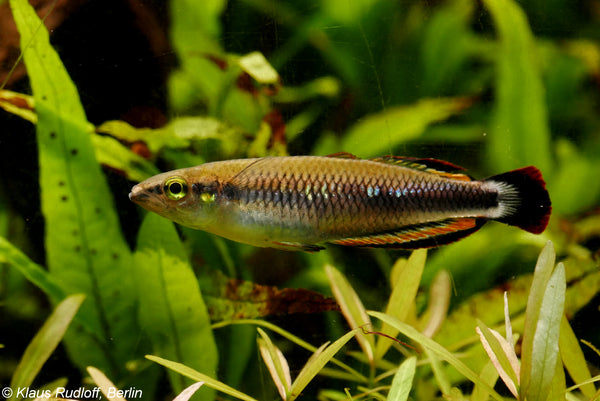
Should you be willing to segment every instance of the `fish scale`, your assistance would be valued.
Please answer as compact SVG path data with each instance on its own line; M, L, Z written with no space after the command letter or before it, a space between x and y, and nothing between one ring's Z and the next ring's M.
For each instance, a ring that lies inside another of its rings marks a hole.
M358 170L353 174L331 174L327 168L325 172L305 175L296 197L301 200L288 204L273 201L282 198L277 195L283 192L281 188L294 187L296 178L293 174L288 176L286 171L277 172L275 164L271 166L267 163L262 163L263 168L258 168L248 172L240 191L253 191L258 188L259 196L240 197L240 201L256 209L257 213L264 213L266 209L275 216L277 209L284 209L284 214L300 213L321 230L333 234L346 233L354 227L352 234L361 234L372 229L373 225L379 226L382 232L407 223L413 224L423 221L424 215L435 210L436 219L440 214L442 203L447 201L442 191L435 196L429 196L431 185L438 180L448 180L446 178L424 173L428 179L420 177L413 181L401 174L387 180L370 175L365 169ZM458 191L459 195L464 189L477 184L472 182L461 182L462 186L451 186L453 190L445 193ZM448 212L462 209L454 202L444 204ZM337 187L345 181L344 191L330 193L329 187ZM379 196L368 195L374 188L379 188ZM292 215L287 215L288 220L303 220ZM309 212L305 215L297 211L305 209ZM265 167L273 169L266 171ZM339 199L339 204L333 199ZM463 203L462 208L468 205ZM412 174L412 170L407 171Z
M532 166L480 180L473 180L464 174L452 172L459 168L447 162L425 159L401 158L388 156L370 160L361 160L351 155L344 154L331 157L304 156L242 159L210 163L160 174L134 186L130 199L144 207L178 223L257 246L268 246L290 250L317 251L326 243L357 246L408 248L436 246L457 240L477 230L488 220L495 220L514 225L535 233L543 231L548 221L551 209L549 197L539 170Z

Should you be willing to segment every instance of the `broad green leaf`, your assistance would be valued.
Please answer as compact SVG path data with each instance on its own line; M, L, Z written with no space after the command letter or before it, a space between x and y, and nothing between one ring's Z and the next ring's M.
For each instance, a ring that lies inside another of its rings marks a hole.
M197 114L199 109L211 116L241 127L248 132L256 132L263 117L269 109L269 101L262 95L256 96L235 86L242 71L236 62L238 58L225 55L219 42L221 30L220 17L226 6L226 0L211 0L198 2L189 0L176 0L169 3L170 9L170 38L177 55L180 69L170 75L169 92L171 112L175 114Z
M75 332L76 324L65 336L67 349L73 361L82 368L89 365L97 366L118 378L125 370L125 362L132 359L138 338L134 304L135 296L131 279L131 254L122 234L108 186L94 155L94 150L90 138L91 126L87 120L76 89L58 56L50 44L48 32L26 0L11 0L10 4L21 38L21 45L35 101L35 108L38 116L37 137L40 170L41 204L45 222L45 245L48 268L53 277L60 282L67 293L86 293L86 301L79 312L89 317L94 324L96 336Z
M427 252L425 248L413 252L407 261L400 259L394 264L392 277L393 281L392 293L389 298L385 313L395 317L402 321L406 321L410 310L414 308L415 300L425 265ZM375 350L375 357L377 361L383 357L393 342L384 336L379 336L377 342ZM391 337L395 337L399 333L384 322L380 330L382 333Z
M469 28L475 4L471 0L448 1L435 12L424 28L422 48L421 50L423 63L422 72L422 93L427 96L433 96L448 93L450 88L456 85L456 79L460 78L461 68L467 61L471 51L471 33Z
M157 215L149 213L145 218L140 229L135 257L136 280L139 299L139 317L141 325L149 336L155 352L168 358L186 364L191 368L199 370L215 377L218 357L208 314L200 292L197 280L187 260L187 255L173 224ZM185 384L180 376L171 375L171 382L176 392L180 392L190 384ZM200 391L205 400L211 399L214 395Z
M551 382L550 391L546 399L548 401L562 401L571 397L576 398L574 395L566 393L566 384L565 371L561 359L557 357L555 371L551 378Z
M310 382L333 357L360 329L354 329L343 336L331 344L323 344L309 359L293 382L291 389L291 394L288 400L292 401L296 399Z
M238 63L242 69L244 71L261 84L277 84L279 81L279 75L275 69L271 65L262 53L258 52L253 52L239 58Z
M533 344L540 314L540 310L547 285L554 268L555 258L555 253L553 243L548 241L539 256L536 265L533 278L529 292L527 303L523 333L521 360L521 375L520 384L524 394L527 394L529 388L533 366Z
M512 0L485 0L484 4L491 14L498 36L498 49L496 53L496 97L494 117L490 125L489 140L487 149L490 165L503 170L508 170L532 164L547 174L551 172L550 134L544 92L538 60L536 44L525 15L518 3Z
M205 383L205 385L223 393L227 394L238 399L246 401L257 401L257 400L235 389L230 387L223 383L193 369L183 364L165 359L152 355L146 355L146 358L193 380L197 381L201 381Z
M439 358L446 361L458 371L466 378L481 387L491 395L496 400L502 401L504 399L488 385L474 372L459 359L449 351L433 340L425 336L413 327L395 318L379 312L369 311L368 314L379 319L396 328L400 333L414 341L434 354Z
M221 29L219 21L220 15L225 6L225 0L210 0L199 2L188 0L177 0L169 3L171 19L170 28L170 38L180 62L180 72L171 76L169 92L172 109L177 113L183 111L199 101L206 101L216 99L224 84L224 75L217 64L207 57L211 55L216 56L222 55L222 49L218 42Z
M574 383L579 384L590 380L592 377L582 350L571 326L565 316L561 319L560 338L560 353L563 363ZM595 387L592 383L581 385L581 390L585 396L591 399L596 393Z
M14 389L18 388L27 387L31 385L44 364L48 359L62 340L66 331L85 298L85 295L71 295L58 304L50 316L29 344L15 370L12 378L10 387Z
M465 98L438 98L436 99L423 99L414 105L394 107L373 115L367 116L352 127L343 138L340 148L344 151L356 154L362 157L374 157L389 153L397 146L419 137L425 130L430 125L444 120L460 112L470 105L470 100Z
M225 158L240 154L247 144L243 136L244 132L238 127L223 122L215 118L202 116L194 117L183 117L175 118L163 127L154 129L150 128L136 128L123 121L117 120L104 122L97 128L97 132L109 135L120 140L130 143L143 142L153 154L158 154L166 149L184 149L192 147L198 150L202 155L209 156L216 153Z
M188 128L185 133L178 135L179 130L176 127L174 122L165 127L156 129L148 128L136 128L124 121L117 120L104 122L97 129L98 132L110 135L121 140L131 143L138 141L143 141L148 147L151 152L156 153L168 146L174 148L184 148L190 146L190 129L195 129L195 134L216 136L218 131L218 122L212 119L206 123L201 122L206 119L199 118L192 123L191 119L184 119L187 123Z
M559 340L561 321L563 316L566 286L564 265L559 263L548 281L542 300L533 338L531 356L531 369L528 387L521 387L524 391L523 398L529 401L545 400L550 389L555 375L557 360L559 356Z
M393 378L390 390L386 401L406 401L408 399L416 369L416 357L410 357L401 364Z
M328 16L337 23L352 24L359 22L366 14L368 14L370 9L376 5L380 0L367 0L348 2L341 0L327 0L320 3L323 14Z
M127 401L119 395L115 392L116 387L114 383L109 379L99 370L91 366L87 367L87 371L96 385L101 389L102 394L110 401Z
M552 196L553 209L562 214L571 215L583 212L597 205L600 198L600 182L594 173L600 169L600 159L597 154L587 154L576 148L575 145L566 139L562 139L555 142L556 150L558 161L558 166L556 174L548 184L548 188ZM576 193L579 196L571 196Z
M361 328L369 331L372 327L371 321L360 299L343 274L331 265L326 265L325 270L329 280L332 291L351 329ZM372 364L374 360L374 348L375 346L373 336L368 336L362 331L356 331L357 340L369 362Z
M96 152L95 152L98 162L122 173L128 179L132 181L142 181L160 172L154 165L122 144L114 138L107 136L93 135L92 139Z
M95 154L98 162L120 171L128 178L135 181L140 181L145 179L152 175L158 174L158 170L149 162L126 147L115 139L107 136L92 135L92 140L95 150ZM34 97L22 94L4 90L0 90L0 107L11 113L16 115L34 124L38 124L38 117L35 111ZM101 133L102 124L98 129Z

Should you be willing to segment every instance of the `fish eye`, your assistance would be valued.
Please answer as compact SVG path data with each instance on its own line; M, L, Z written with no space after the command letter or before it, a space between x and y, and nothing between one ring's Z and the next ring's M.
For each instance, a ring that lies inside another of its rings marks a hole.
M175 200L179 200L183 198L187 195L188 191L188 186L187 182L183 179L179 177L171 177L165 181L164 188L164 192L169 199Z

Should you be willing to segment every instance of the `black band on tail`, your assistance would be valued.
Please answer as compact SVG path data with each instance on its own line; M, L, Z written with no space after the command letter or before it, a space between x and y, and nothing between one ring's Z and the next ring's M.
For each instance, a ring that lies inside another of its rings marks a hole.
M507 213L495 220L519 227L529 232L538 234L544 231L548 223L551 212L551 202L547 191L545 182L539 169L533 166L530 166L491 177L485 180L500 183L503 189L499 195L499 199L502 199L503 195L510 199L509 203L516 202L513 208L511 204L507 209Z

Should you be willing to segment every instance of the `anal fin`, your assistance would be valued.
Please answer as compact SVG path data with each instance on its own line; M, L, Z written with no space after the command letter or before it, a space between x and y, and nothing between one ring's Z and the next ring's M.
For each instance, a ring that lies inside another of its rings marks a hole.
M486 221L482 219L470 218L456 218L439 221L407 226L395 230L383 232L361 237L344 238L339 240L331 241L331 243L346 246L401 249L407 249L428 248L443 245L454 242L467 236L478 230Z

